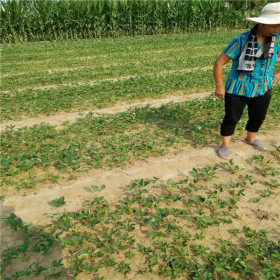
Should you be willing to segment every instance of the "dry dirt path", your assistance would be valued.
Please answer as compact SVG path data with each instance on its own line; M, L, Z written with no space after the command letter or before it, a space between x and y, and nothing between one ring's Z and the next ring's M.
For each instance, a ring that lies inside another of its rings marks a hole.
M132 181L139 178L150 179L156 177L162 180L166 180L184 178L189 176L189 171L194 168L201 168L210 165L210 166L226 161L216 156L216 146L210 146L199 149L194 149L187 146L184 151L178 152L178 151L163 157L148 158L147 160L140 160L129 166L110 169L98 169L89 171L88 173L80 174L74 182L70 181L48 187L39 187L35 190L24 193L12 193L5 198L4 202L1 200L1 215L5 217L13 212L26 222L38 225L42 225L50 223L51 219L45 215L48 213L54 213L66 211L76 211L81 208L84 201L93 199L98 195L91 190L91 185L95 185L100 186L106 184L106 189L102 191L102 195L110 202L117 201L123 192L123 187ZM265 143L267 147L267 151L261 152L253 148L242 142L240 138L233 142L232 147L232 153L231 157L235 164L248 166L248 160L254 156L261 153L270 155L273 148L270 144L277 144L277 139L280 139L280 130L260 133L259 139ZM50 203L53 199L56 199L62 196L65 196L66 205L60 208L53 207ZM230 179L227 173L226 181ZM276 202L273 208L278 207ZM274 221L265 221L269 223ZM279 210L273 209L277 212Z
M122 102L116 105L116 106L88 111L79 112L75 112L59 113L54 115L48 116L42 116L35 118L31 118L25 119L18 121L7 121L0 125L0 132L4 130L8 126L12 125L16 128L29 127L43 122L47 123L51 125L56 125L58 129L63 127L62 124L66 121L72 123L82 116L87 114L91 112L97 117L101 114L112 114L117 113L124 112L133 107L144 107L149 104L153 107L159 107L164 104L171 102L182 102L199 98L204 98L211 94L210 92L203 92L188 94L183 95L185 91L179 91L175 92L172 92L172 96L167 97L159 99L153 99L141 101L130 103L126 102Z

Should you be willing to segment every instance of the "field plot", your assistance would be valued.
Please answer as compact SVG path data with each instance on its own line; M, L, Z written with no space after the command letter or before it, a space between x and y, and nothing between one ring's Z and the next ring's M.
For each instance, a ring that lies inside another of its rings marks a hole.
M180 35L35 43L2 46L1 143L2 147L1 166L1 205L2 209L1 234L1 273L4 279L216 279L280 279L280 215L279 211L280 163L279 129L280 117L280 87L274 87L272 102L260 137L267 146L267 151L261 153L242 143L246 114L238 125L231 160L223 162L214 152L219 140L219 127L223 114L223 101L212 96L213 87L212 66L215 59L232 38L241 31L192 35ZM225 76L229 71L229 65L225 70Z
M1 96L3 103L1 110L3 120L26 118L40 115L53 114L59 111L74 111L112 106L117 102L148 98L159 98L179 90L184 90L186 94L204 89L211 89L212 73L212 65L215 58L224 46L226 39L216 36L196 36L190 35L186 44L186 37L172 36L150 38L150 37L120 40L107 39L94 41L86 40L81 42L37 43L24 45L20 48L12 45L3 47L3 67L2 92ZM209 53L201 55L204 51L203 44L207 44ZM230 38L229 33L224 36Z

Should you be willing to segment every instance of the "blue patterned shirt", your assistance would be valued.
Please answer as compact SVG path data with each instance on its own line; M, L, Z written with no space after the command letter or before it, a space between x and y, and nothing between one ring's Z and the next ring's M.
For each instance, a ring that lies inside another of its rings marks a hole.
M280 33L276 34L276 40L274 48L274 54L271 58L265 59L256 59L255 63L255 67L254 71L249 72L245 71L238 71L239 58L245 46L250 34L250 29L232 40L230 44L225 48L223 52L227 55L233 59L232 67L225 86L226 92L247 97L255 97L263 95L268 90L272 88L272 84L275 77L273 74L273 68L278 58L280 49ZM261 46L258 41L258 51Z

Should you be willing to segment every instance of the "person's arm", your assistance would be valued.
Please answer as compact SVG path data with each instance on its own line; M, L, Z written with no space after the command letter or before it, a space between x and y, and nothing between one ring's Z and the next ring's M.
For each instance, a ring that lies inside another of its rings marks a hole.
M217 60L215 61L214 66L214 77L216 85L215 91L215 95L220 98L223 99L224 99L225 93L225 86L223 80L223 66L231 60L231 58L227 55L225 53L221 53Z

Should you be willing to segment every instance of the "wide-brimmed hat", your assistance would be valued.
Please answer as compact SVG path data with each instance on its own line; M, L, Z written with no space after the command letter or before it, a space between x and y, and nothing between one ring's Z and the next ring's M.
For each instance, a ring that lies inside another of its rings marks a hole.
M254 17L246 18L247 20L259 23L268 24L280 24L280 2L275 2L277 3L272 3L268 4L263 8L259 17Z

